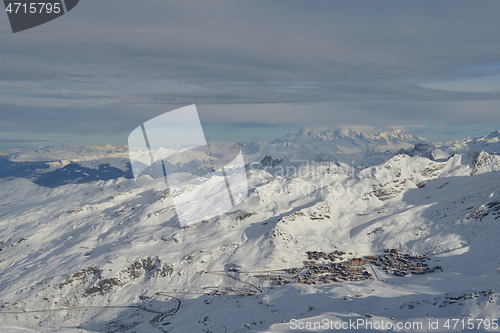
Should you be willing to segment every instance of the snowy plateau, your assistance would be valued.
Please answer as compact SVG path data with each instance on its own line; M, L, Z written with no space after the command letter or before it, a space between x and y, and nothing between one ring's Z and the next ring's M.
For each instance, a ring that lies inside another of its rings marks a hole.
M438 145L399 131L372 134L327 130L305 131L268 142L214 144L209 151L200 150L171 163L179 172L198 167L207 162L222 161L223 152L236 147L244 151L250 195L240 204L215 218L180 228L171 196L191 195L189 186L178 193L167 192L164 184L149 181L152 175L142 175L142 187L131 178L127 147L45 147L34 150L16 150L0 153L0 300L0 332L282 332L305 331L382 332L467 332L500 331L500 312L500 132ZM394 269L381 259L401 263L419 262L418 267ZM342 272L359 272L363 278L352 278ZM341 272L327 278L322 269Z

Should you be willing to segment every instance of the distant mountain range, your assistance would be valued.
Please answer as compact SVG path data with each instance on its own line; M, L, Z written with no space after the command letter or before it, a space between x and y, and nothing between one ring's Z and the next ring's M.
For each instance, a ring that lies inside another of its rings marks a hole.
M284 159L301 161L305 160L341 162L351 165L371 166L383 163L396 154L403 154L426 157L432 160L445 160L455 153L462 153L478 151L484 151L490 154L498 154L500 150L500 131L490 133L482 137L461 139L436 146L424 138L405 133L399 130L369 134L356 132L351 130L303 130L295 134L289 134L269 142L255 141L244 143L213 143L206 147L176 156L167 161L169 169L177 172L197 170L201 172L206 172L225 163L228 159L226 155L242 150L247 164L259 162L266 156L277 161ZM27 178L40 185L51 187L72 183L84 183L89 181L115 179L121 177L132 178L128 150L127 146L63 146L41 147L35 150L19 149L0 153L0 178L16 177Z
M497 130L486 135L482 137L478 137L461 139L448 142L440 146L439 148L450 153L462 153L474 151L484 151L490 154L496 154L500 153L500 131Z
M412 147L413 137L403 137L401 133L368 136L352 133L341 136L332 132L303 132L262 145L271 156L263 158L261 166L307 164L293 159L323 152L331 146L332 156L357 155L339 151L348 147L377 155L376 148L391 146L391 158L376 166L345 173L341 162L318 162L298 174L274 175L258 165L248 170L249 195L237 206L204 222L183 227L179 226L174 198L184 198L194 210L203 210L207 203L197 200L195 184L175 193L153 183L138 187L134 180L122 178L47 188L22 178L0 179L0 332L120 333L125 332L290 332L292 318L310 322L370 319L392 323L440 321L440 329L450 318L466 318L476 325L485 319L500 318L498 284L500 221L500 156L494 152L497 134L434 147L431 143L419 142ZM36 182L49 184L78 182L112 175L116 168L95 162L97 157L108 159L124 147L80 147L74 162L29 160L19 154L2 160L21 176L40 168ZM55 147L24 153L49 159L51 149L60 160L66 148ZM212 155L220 161L224 152L236 145L225 144L212 147ZM176 156L171 165L181 165L194 157ZM324 257L341 250L342 257ZM323 255L309 262L311 252ZM362 328L358 332L381 332ZM399 153L402 145L406 146L407 152ZM296 148L280 150L288 144ZM248 149L246 143L235 146Z
M391 132L381 132L373 134L360 133L350 130L304 130L298 133L287 135L269 142L254 141L243 145L243 150L246 156L253 160L257 160L263 156L268 155L281 158L285 157L302 160L331 161L369 165L374 165L384 162L401 149L411 148L418 143L429 143L427 139L408 134L398 130Z
M401 154L406 154L412 156L421 156L433 160L445 160L454 154L468 153L473 152L479 152L483 151L489 154L496 155L500 154L500 131L494 131L482 137L468 138L451 141L440 145L427 144L423 143L416 144L414 148L410 149L403 149L398 152Z
M50 187L73 183L83 183L91 181L115 179L121 177L132 178L128 154L128 147L117 147L109 145L104 146L61 146L43 147L33 150L21 149L8 151L0 154L0 178L16 177L29 179L39 185Z

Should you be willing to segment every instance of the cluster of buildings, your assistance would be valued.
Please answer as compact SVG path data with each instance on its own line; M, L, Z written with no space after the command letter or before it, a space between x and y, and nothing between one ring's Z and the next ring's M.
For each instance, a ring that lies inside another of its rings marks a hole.
M481 291L469 294L464 294L457 296L452 297L447 294L446 294L444 302L438 307L442 307L460 302L459 305L464 305L466 300L471 300L475 298L478 298L482 296L486 298L488 303L495 303L496 299L498 299L500 295L499 293L494 290L489 290L491 291Z
M386 249L382 255L374 256L367 256L360 258L353 258L344 260L343 256L347 253L340 251L336 251L329 253L317 251L310 251L306 252L308 260L304 261L304 267L300 268L291 268L279 273L274 273L256 276L263 280L273 281L278 285L282 285L290 283L296 283L314 285L337 282L338 283L349 281L361 281L372 279L373 275L365 267L370 264L380 267L387 274L391 273L396 276L406 276L412 274L423 274L432 272L443 269L439 266L429 267L428 261L430 260L427 255L417 256L419 255L400 254L397 249ZM334 262L338 259L341 262Z
M322 259L334 261L338 258L341 260L343 260L342 256L346 254L345 252L335 250L335 251L328 253L323 252L319 251L307 251L306 253L309 261L310 260L320 260Z
M279 285L291 283L296 283L314 285L318 285L327 283L351 281L361 281L373 278L372 274L367 271L365 267L363 267L367 262L367 260L360 258L355 258L337 263L318 263L315 261L304 261L304 268L293 268L286 270L281 274L275 274L277 273L256 276L259 278L265 280L274 281ZM344 255L344 253L338 255Z
M370 263L382 268L385 273L391 273L397 276L406 276L412 274L424 274L434 272L437 270L442 270L442 266L429 267L427 262L431 259L425 254L421 256L417 255L402 254L401 255L397 249L389 249L379 256L373 256L367 257L370 261Z

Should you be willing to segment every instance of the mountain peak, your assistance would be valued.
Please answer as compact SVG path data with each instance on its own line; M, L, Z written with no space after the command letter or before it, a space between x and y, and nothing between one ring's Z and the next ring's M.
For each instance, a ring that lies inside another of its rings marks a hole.
M495 130L497 131L494 131L486 135L485 138L493 138L500 137L500 130Z
M473 151L479 151L483 150L491 154L496 154L500 153L500 131L497 130L490 133L481 137L475 137L456 140L445 143L440 148L447 151L450 153L461 153Z
M271 143L290 141L301 142L312 139L315 141L332 141L349 139L347 140L377 140L411 142L411 143L422 142L429 142L425 138L419 137L412 134L406 134L400 128L392 131L384 131L373 133L368 133L358 132L352 129L325 129L321 130L315 129L304 129L295 134L289 134L281 138L276 139Z

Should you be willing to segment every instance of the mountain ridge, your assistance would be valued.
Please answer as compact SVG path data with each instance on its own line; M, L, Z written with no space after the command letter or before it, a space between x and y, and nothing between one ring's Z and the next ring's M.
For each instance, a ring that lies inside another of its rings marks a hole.
M412 141L423 141L428 142L428 139L411 134L406 134L401 130L383 131L372 133L359 132L351 129L327 129L323 130L305 129L293 134L289 134L271 141L270 143L301 139L307 137L320 139L324 141L332 141L336 139L349 139L378 140L383 139L388 141L391 140L398 140L407 142Z
M210 146L188 151L182 154L174 154L170 160L172 170L183 171L196 170L201 173L208 171L213 167L220 167L241 149L246 163L249 166L259 162L267 156L276 161L285 160L334 161L351 165L376 165L386 161L396 154L403 153L413 156L420 156L435 160L444 160L456 153L484 151L490 154L498 154L500 150L500 131L493 132L481 137L459 139L435 146L424 138L398 130L373 133L365 133L347 129L342 130L334 129L305 129L293 134L289 134L268 142L261 141L241 142L237 144L229 142L219 143L211 143ZM58 146L40 147L34 150L15 150L0 156L0 177L24 177L49 186L57 186L69 183L79 183L114 177L132 177L128 149L127 145L119 146L107 145L100 146ZM142 163L148 163L149 155L145 152Z
M170 193L156 183L138 188L134 180L121 178L52 188L40 187L25 179L0 180L0 296L0 307L5 325L43 329L58 327L65 333L75 328L80 332L162 332L164 327L174 331L290 331L289 323L292 318L314 321L318 317L344 321L372 314L376 320L414 321L429 315L442 320L455 316L481 318L500 315L500 299L495 292L498 263L494 249L500 230L497 226L500 212L499 180L495 171L500 170L500 157L483 152L456 154L445 161L433 161L421 156L396 155L381 165L345 174L335 162L320 162L295 174L274 177L263 169L249 169L250 195L238 206L210 220L184 228L179 227ZM307 251L345 251L345 259L382 254L388 247L412 255L429 254L428 263L443 268L432 273L399 277L376 265L367 266L373 276L370 280L327 283L281 283L265 277L275 274L286 280L290 269L303 268ZM450 304L450 298L460 299L460 303Z

